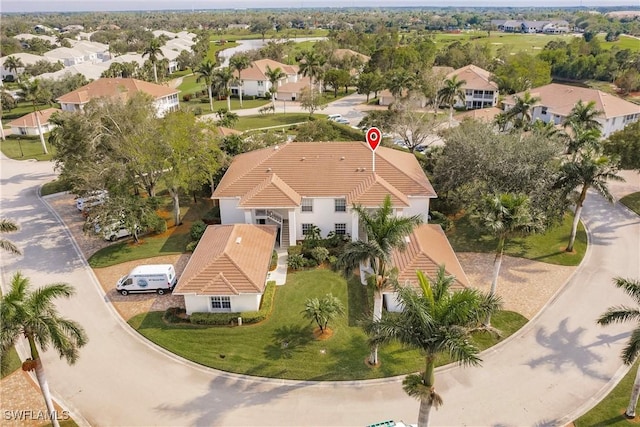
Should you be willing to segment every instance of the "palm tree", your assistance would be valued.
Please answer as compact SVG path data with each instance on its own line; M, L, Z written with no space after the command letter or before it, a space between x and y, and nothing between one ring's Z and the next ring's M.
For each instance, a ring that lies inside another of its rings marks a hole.
M242 70L247 69L251 65L251 61L249 57L245 55L239 54L241 55L235 55L230 58L229 64L231 68L238 72L239 92L240 107L243 108L243 100L242 96L243 88L243 83L241 75Z
M149 41L149 43L142 53L142 57L148 56L153 66L155 84L158 82L157 71L157 63L160 56L165 57L161 49L161 43L160 39L154 38Z
M44 398L47 409L50 414L54 414L54 408L38 347L44 352L51 345L58 353L61 358L65 358L69 364L73 364L77 361L79 354L79 349L87 343L87 337L82 327L77 323L60 316L53 302L56 297L69 297L74 294L74 289L68 284L60 283L47 285L33 291L29 291L29 279L16 272L12 279L10 291L0 299L0 318L3 326L0 332L0 348L3 353L16 343L19 337L25 337L29 343L31 359L23 362L23 369L30 370L35 369L35 374ZM54 426L59 425L54 415L51 420Z
M400 101L402 95L405 90L409 90L412 86L415 78L409 71L402 69L404 70L395 70L389 75L387 86L396 101Z
M500 300L495 296L484 294L476 289L467 288L453 292L449 290L455 277L445 275L445 268L441 266L434 281L429 281L423 272L416 271L420 293L410 286L397 286L397 298L403 308L401 313L379 319L366 327L372 341L383 343L396 341L408 347L419 349L425 357L425 370L417 374L410 374L403 380L403 389L410 396L420 400L418 427L425 427L429 425L430 412L433 407L437 408L443 404L443 398L436 392L434 370L436 357L441 354L447 354L452 360L464 365L478 366L482 360L478 357L479 349L469 340L469 331L483 319L489 316L500 308Z
M458 80L458 76L454 75L449 79L445 79L444 86L439 90L437 95L440 102L448 105L450 110L450 125L453 121L453 109L456 102L458 100L464 101L466 97L465 91L463 87L467 82L464 80Z
M39 79L34 79L30 81L26 79L21 79L19 82L19 91L18 95L23 101L32 103L35 118L44 154L48 154L40 121L40 119L36 103L48 102L50 97L48 94L43 88Z
M570 239L566 251L572 252L583 205L586 198L588 189L593 188L607 200L612 203L613 197L608 190L607 183L608 180L617 181L624 181L623 178L617 175L618 169L618 164L607 156L601 154L596 150L589 150L584 153L573 160L565 162L561 167L561 174L556 187L565 189L568 193L579 187L580 189L575 204L575 209Z
M532 233L541 228L531 214L530 201L526 195L518 194L504 193L496 195L485 197L482 204L478 207L472 219L478 227L494 236L499 240L495 251L493 277L489 294L493 296L496 292L505 244L511 238ZM485 326L490 326L490 316L485 321Z
M319 328L320 334L324 334L327 329L328 322L337 316L344 313L344 307L341 301L330 293L321 298L311 298L306 301L303 313L304 317L315 321Z
M359 267L362 263L369 263L372 271L366 278L368 284L374 288L374 299L373 320L379 320L382 315L382 309L383 291L394 282L394 274L389 269L393 250L403 250L406 246L405 238L411 234L414 228L423 222L420 214L409 217L399 217L394 215L391 199L388 194L379 208L372 213L362 206L353 206L353 210L359 216L359 223L363 225L366 233L367 241L361 240L350 242L346 245L343 252L338 259L337 264L342 270L348 273ZM377 346L374 346L369 360L372 365L378 365Z
M231 111L230 89L230 85L233 80L233 74L231 68L227 67L216 69L213 76L213 85L218 89L218 93L223 92L227 99L227 111Z
M531 126L532 117L531 113L534 105L541 100L539 99L541 98L533 97L527 90L522 97L515 95L514 96L515 105L506 113L509 121L513 122L514 128L527 130Z
M5 61L4 63L4 67L11 72L12 71L16 76L17 78L17 71L19 68L23 68L25 67L20 58L18 58L14 56L8 56Z
M300 63L299 73L304 76L310 78L311 93L313 97L314 87L314 82L319 79L322 74L323 66L325 63L325 58L319 54L314 51L307 51L303 53Z
M5 233L14 232L18 230L18 226L12 221L4 218L0 218L0 233ZM1 249L10 253L19 255L22 253L14 243L7 239L0 239L0 247Z
M602 124L595 119L602 115L602 111L596 109L595 101L591 101L585 104L581 99L575 105L565 120L564 125L571 128L575 131L577 127L586 130L592 130L594 129L601 130Z
M621 355L623 362L628 365L632 365L640 353L640 307L616 306L610 308L598 318L597 323L604 326L613 323L620 323L628 321L636 321L636 327L632 332L628 342ZM640 281L621 278L620 276L614 279L615 286L623 290L635 300L636 304L640 304ZM636 414L636 409L640 392L640 366L637 371L628 407L625 412L625 416L629 418L634 418Z
M212 86L215 73L215 65L209 58L207 60L201 63L194 71L197 75L197 82L204 81L207 87L210 105L210 111L213 111L213 105Z
M275 103L275 93L277 92L278 82L287 75L278 67L273 70L267 64L265 74L271 84L270 89L273 111L274 115L276 110Z

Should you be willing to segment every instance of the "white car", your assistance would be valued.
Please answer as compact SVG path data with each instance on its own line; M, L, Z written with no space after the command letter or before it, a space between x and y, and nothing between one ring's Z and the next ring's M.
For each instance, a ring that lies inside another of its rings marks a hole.
M334 120L336 123L348 125L350 124L349 120L345 118L341 117Z
M99 224L95 224L94 228L95 234L100 234L105 240L114 241L126 237L131 236L131 233L128 228L125 227L123 223L115 222L105 228L103 232Z
M108 196L108 191L104 190L89 192L86 196L76 198L76 208L81 212L89 209L92 207L97 206L103 204Z

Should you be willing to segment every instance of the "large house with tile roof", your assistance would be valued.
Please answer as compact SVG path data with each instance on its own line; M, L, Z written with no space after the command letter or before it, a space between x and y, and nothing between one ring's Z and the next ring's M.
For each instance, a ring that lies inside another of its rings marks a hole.
M497 84L491 80L491 73L481 68L471 64L453 71L447 74L446 78L450 79L456 76L459 81L466 81L462 87L465 93L465 100L457 99L454 107L458 108L475 109L494 107L497 105L499 92Z
M49 122L50 119L53 114L62 110L55 108L49 108L30 113L16 119L8 123L12 130L12 135L28 135L30 136L41 135L38 127L38 120L43 134L51 131L55 126L54 124Z
M602 136L607 137L613 133L640 119L640 106L622 99L614 95L594 89L552 83L528 91L531 96L540 99L534 105L531 112L532 121L540 120L546 123L562 124L580 99L584 103L594 102L596 110L603 112L596 119L601 125ZM523 96L525 91L505 98L502 103L504 112L510 110L515 104L514 96Z
M272 92L271 82L266 75L268 66L272 71L279 67L285 75L278 83L278 87L286 83L294 83L299 80L298 71L298 67L281 63L270 59L261 59L251 63L250 67L241 71L242 83L242 88L243 96L253 96L264 97L268 92ZM236 85L231 85L231 91L232 95L239 95L240 86ZM234 71L235 78L238 78L238 72Z
M207 227L178 282L172 294L184 296L186 310L189 315L195 312L242 312L259 310L261 299L265 289L277 230L275 226L247 224L227 224Z
M175 111L179 108L178 91L169 87L130 78L101 78L90 83L62 96L57 99L63 111L81 111L88 102L93 99L107 97L119 97L126 100L130 96L136 93L141 92L147 93L153 97L158 116L163 116L168 112Z

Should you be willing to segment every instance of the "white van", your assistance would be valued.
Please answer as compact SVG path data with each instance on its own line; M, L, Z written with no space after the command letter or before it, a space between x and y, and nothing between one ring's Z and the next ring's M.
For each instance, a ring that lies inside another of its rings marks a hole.
M76 200L76 208L82 212L91 208L92 207L103 204L108 196L108 192L105 190L101 190L92 192L83 197L78 197Z
M125 296L130 293L157 292L160 296L174 289L177 282L174 266L170 264L156 264L154 265L143 265L135 267L129 274L119 279L116 286L116 290Z
M340 114L331 114L327 116L327 119L331 121L337 121L338 119L342 119L342 115Z

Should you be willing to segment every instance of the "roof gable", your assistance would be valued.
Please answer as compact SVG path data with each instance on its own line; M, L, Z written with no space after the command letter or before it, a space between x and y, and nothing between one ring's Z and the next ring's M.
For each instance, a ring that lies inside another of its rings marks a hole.
M62 110L55 108L47 108L49 109L40 110L37 112L33 112L18 118L8 123L9 126L14 127L21 127L23 128L30 127L34 128L37 127L36 114L38 114L38 118L40 122L40 126L46 124L54 113L62 111Z
M130 78L101 78L92 82L73 91L61 96L56 100L62 103L81 104L95 98L120 96L126 99L130 93L144 92L150 95L155 99L159 99L174 94L178 94L177 90L168 87L147 82Z
M301 201L301 196L281 179L276 174L272 174L266 178L264 182L255 187L254 190L244 196L240 201L239 206L244 207L294 207L300 205Z
M491 81L491 73L483 69L472 64L471 64L464 67L454 70L447 75L448 80L454 76L458 76L458 80L463 80L466 82L462 87L466 89L487 90L498 90L498 86L495 82Z

